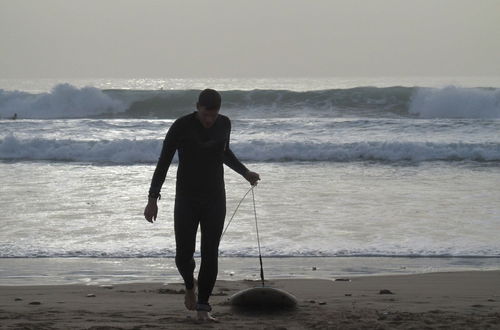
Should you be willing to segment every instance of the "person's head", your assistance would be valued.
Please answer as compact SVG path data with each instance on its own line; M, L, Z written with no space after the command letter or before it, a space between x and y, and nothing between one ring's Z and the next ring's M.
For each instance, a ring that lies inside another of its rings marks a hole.
M216 91L212 89L204 89L199 95L198 101L197 103L198 117L200 121L205 128L211 127L215 122L217 118L220 109L221 103L221 98L220 94Z

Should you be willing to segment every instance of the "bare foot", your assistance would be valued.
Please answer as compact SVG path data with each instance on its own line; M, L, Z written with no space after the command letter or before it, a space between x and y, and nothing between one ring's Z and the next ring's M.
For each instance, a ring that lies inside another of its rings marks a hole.
M219 321L219 320L213 317L209 312L205 311L197 311L197 317L199 321L208 322L213 322L218 323Z
M186 289L185 292L185 299L184 304L185 302L185 307L189 310L195 310L196 308L197 301L196 294L197 282L195 279L194 284L194 285L192 289Z

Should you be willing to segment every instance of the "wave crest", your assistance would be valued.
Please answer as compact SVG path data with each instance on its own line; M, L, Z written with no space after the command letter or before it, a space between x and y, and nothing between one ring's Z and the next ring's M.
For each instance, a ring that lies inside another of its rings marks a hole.
M500 90L496 89L462 88L451 86L441 89L421 88L416 91L412 98L409 110L410 114L418 115L421 118L500 118Z
M370 142L336 143L288 142L268 142L260 140L254 140L245 142L237 142L232 144L232 148L241 160L258 162L277 161L283 162L292 161L327 161L340 162L369 160L380 161L461 161L465 160L480 161L500 161L500 145L496 143L445 143L423 142ZM117 140L90 141L45 139L19 139L10 134L0 141L0 159L37 160L48 160L126 164L147 163L157 163L163 141L154 139L142 140L121 139Z
M11 117L16 113L19 118L49 119L60 118L81 118L121 112L126 110L126 105L120 101L112 98L104 93L99 89L92 87L77 88L68 84L58 84L49 93L33 94L24 92L0 90L0 117Z
M500 89L447 87L440 88L396 87L383 88L371 87L305 91L271 90L228 90L222 92L224 110L229 112L235 117L265 118L274 117L307 116L333 117L350 116L390 117L397 116L416 116L422 118L500 118ZM0 90L0 116L4 118L12 117L16 112L19 118L49 119L58 118L119 117L134 118L163 118L173 119L194 110L199 90L102 90L91 87L77 88L68 84L61 84L55 86L49 93L33 94L24 92Z

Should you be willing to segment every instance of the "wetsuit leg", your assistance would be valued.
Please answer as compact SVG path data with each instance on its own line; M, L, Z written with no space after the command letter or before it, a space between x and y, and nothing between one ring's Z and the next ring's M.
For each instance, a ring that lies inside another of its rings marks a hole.
M186 198L181 197L177 197L175 201L174 214L174 224L176 244L176 255L175 259L177 268L183 279L187 289L192 289L194 285L194 277L195 261L193 257L195 251L196 237L199 221L199 213L195 203Z
M219 244L224 225L226 210L226 205L225 196L223 195L213 200L204 204L202 208L202 214L200 214L201 238L201 264L198 279L198 304L207 304L215 284L218 272L218 252Z

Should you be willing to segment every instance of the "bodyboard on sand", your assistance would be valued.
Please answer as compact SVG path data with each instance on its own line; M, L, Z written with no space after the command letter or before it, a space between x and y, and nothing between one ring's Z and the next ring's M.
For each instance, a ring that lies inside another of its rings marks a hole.
M267 287L254 287L256 288L251 288L238 292L229 298L231 305L239 307L261 308L291 308L297 306L297 299L291 294L279 289Z

